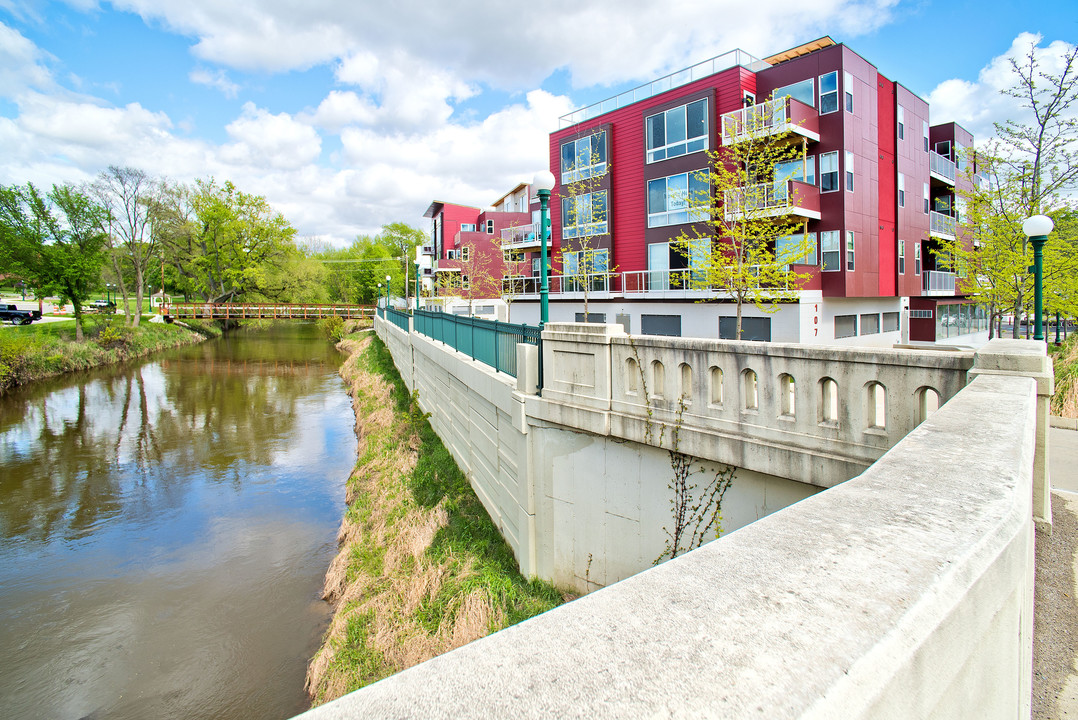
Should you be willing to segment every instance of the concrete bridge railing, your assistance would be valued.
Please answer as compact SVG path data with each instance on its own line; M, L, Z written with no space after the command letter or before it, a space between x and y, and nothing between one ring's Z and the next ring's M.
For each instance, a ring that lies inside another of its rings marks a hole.
M684 716L798 718L1029 718L1031 684L1035 457L1038 451L1038 406L1045 383L1033 377L1045 371L1044 346L1020 342L986 347L973 369L971 382L857 477L784 508L696 550L309 712L310 720L351 717L629 717Z

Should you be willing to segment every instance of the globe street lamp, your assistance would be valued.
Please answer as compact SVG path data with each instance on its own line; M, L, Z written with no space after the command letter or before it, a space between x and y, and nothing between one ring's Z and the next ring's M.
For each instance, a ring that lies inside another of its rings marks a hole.
M1044 341L1043 320L1043 247L1054 227L1053 221L1045 215L1036 215L1026 219L1022 225L1022 230L1032 244L1034 251L1034 264L1032 268L1035 274L1035 283L1034 287L1035 299L1035 327L1034 340Z
M549 214L549 203L551 191L555 183L554 175L546 170L536 172L532 184L536 188L541 207L540 225L541 247L541 260L540 264L541 276L540 296L541 306L540 325L545 325L549 320L548 254L549 232L550 225Z

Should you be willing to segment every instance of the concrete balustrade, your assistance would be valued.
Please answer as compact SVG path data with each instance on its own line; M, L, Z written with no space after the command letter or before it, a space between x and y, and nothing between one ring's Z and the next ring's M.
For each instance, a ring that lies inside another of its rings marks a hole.
M693 382L690 408L716 427L749 411L758 414L752 424L764 433L778 433L778 415L793 415L793 427L820 432L816 394L823 377L836 381L837 426L824 429L838 446L854 444L873 414L862 400L867 383L878 382L893 396L899 387L907 409L886 405L886 435L915 420L907 400L921 386L936 388L947 402L859 476L778 511L683 556L306 713L307 720L368 717L556 717L979 718L1030 717L1033 577L1033 472L1038 443L1039 372L1044 370L1044 347L987 347L970 385L957 392L945 355L922 375L899 355L851 352L848 367L836 356L749 345L739 357L708 344L679 341ZM613 369L609 414L611 427L641 413L641 388L621 368L661 362L666 370L663 393L652 400L657 411L673 415L678 363L665 359L663 339L635 339L636 351L607 331ZM594 389L594 397L573 407L591 422L601 412L602 378L565 369L555 372L563 398L569 386ZM758 408L746 410L741 382L747 370L758 376ZM793 379L792 413L784 413L782 373ZM596 340L591 334L551 328L556 344L575 334ZM722 393L701 381L721 368ZM600 368L601 361L579 359L583 367ZM881 362L878 373L867 369L873 356ZM542 433L543 422L537 420L528 433ZM379 333L400 333L382 322ZM586 473L565 482L587 483Z

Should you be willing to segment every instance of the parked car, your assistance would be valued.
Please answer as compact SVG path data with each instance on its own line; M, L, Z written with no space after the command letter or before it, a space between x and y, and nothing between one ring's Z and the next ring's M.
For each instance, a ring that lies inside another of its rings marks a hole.
M0 307L0 322L10 322L15 325L29 325L35 320L40 319L41 315L40 311L34 310L21 310L14 304L2 304Z

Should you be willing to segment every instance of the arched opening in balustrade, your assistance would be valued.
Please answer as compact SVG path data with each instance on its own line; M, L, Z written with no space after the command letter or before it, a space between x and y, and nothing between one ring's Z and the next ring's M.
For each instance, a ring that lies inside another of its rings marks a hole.
M692 386L692 368L686 363L681 363L679 369L680 383L679 396L686 405L691 404L693 391Z
M639 366L634 358L627 358L625 365L625 384L627 394L634 395L639 392L640 376Z
M938 391L933 388L925 386L920 388L916 391L917 413L917 421L919 425L922 422L938 409L940 405L940 396Z
M756 372L750 369L747 369L742 372L742 384L743 406L743 410L757 410L759 405L759 395L758 380Z
M865 413L868 429L877 430L885 430L887 426L886 417L886 389L880 382L872 381L865 385L866 392L865 399Z
M796 413L796 383L792 375L784 373L779 375L780 412L782 417L789 419L794 418Z
M833 379L829 377L824 377L819 382L818 422L822 424L838 425L838 389L837 382Z
M723 372L721 368L713 366L709 370L709 377L710 383L709 392L709 404L721 407L724 401Z
M661 398L665 396L665 369L663 363L657 359L651 362L651 378L652 382L651 391L652 397Z

